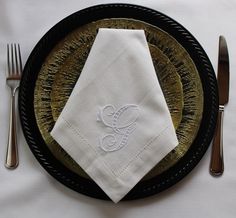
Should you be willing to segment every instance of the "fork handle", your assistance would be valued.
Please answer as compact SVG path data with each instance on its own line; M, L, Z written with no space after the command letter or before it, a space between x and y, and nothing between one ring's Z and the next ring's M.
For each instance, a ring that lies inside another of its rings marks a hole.
M224 169L223 150L223 124L222 126L223 120L224 108L225 107L220 105L218 113L217 123L214 137L212 147L212 153L210 167L210 173L214 176L219 176L223 174Z
M6 168L13 169L17 167L19 162L18 155L17 142L16 123L15 103L15 90L11 92L10 117L9 132L7 149L5 166Z

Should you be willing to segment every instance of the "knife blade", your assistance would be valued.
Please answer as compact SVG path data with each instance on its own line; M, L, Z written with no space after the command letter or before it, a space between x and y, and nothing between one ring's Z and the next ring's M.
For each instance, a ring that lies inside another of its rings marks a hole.
M213 138L212 151L210 167L210 173L214 176L219 176L223 174L224 170L223 146L223 120L224 108L227 103L228 103L229 99L229 84L230 76L229 61L229 57L227 45L226 40L224 36L220 36L219 39L219 45L218 66L217 79L218 83L219 99L219 107L218 114L217 123L214 136Z

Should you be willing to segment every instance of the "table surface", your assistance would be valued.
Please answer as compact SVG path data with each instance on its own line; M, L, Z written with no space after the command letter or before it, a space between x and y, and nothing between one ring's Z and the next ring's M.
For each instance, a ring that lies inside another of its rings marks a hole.
M234 136L234 132L236 125L236 119L234 119L236 89L235 84L236 77L233 73L236 69L236 33L235 29L236 17L236 1L206 0L193 1L181 0L177 1L173 0L143 0L115 1L93 0L88 1L82 0L72 0L68 1L58 0L50 0L32 1L22 0L8 1L0 0L0 91L1 95L0 114L1 125L0 138L1 142L0 151L0 218L12 218L45 217L56 218L66 216L67 218L74 217L119 218L138 217L182 217L233 218L236 214L235 204L236 200L236 148ZM20 128L18 136L20 163L16 170L7 170L4 165L8 132L9 100L9 91L5 82L6 54L6 43L17 42L21 43L23 63L25 63L30 53L37 42L52 26L65 17L77 11L90 6L103 3L118 3L116 2L139 4L159 11L171 17L180 23L191 32L200 43L208 55L216 72L217 70L218 46L219 35L224 35L227 40L229 49L231 74L230 87L230 101L225 109L224 124L224 147L225 169L223 176L216 178L209 175L209 165L211 151L210 147L201 161L188 176L171 188L159 194L145 199L126 202L114 203L95 199L79 194L62 185L49 175L38 163L29 149Z

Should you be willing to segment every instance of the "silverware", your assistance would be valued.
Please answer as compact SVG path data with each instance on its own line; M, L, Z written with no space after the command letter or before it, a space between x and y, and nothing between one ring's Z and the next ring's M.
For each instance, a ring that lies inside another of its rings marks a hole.
M229 97L229 78L230 80L229 71L229 58L227 46L225 38L222 36L220 36L219 41L219 46L218 67L218 73L217 78L218 82L219 98L219 107L217 123L215 133L213 140L212 149L212 153L210 167L210 173L214 176L219 176L223 174L224 169L223 148L223 120L224 106L228 103Z
M9 132L7 149L5 165L7 169L8 168L13 169L17 167L19 162L18 154L17 141L16 120L15 105L15 101L16 93L18 89L22 71L22 64L21 57L20 48L19 44L7 44L7 75L6 82L10 89L11 93L10 117Z

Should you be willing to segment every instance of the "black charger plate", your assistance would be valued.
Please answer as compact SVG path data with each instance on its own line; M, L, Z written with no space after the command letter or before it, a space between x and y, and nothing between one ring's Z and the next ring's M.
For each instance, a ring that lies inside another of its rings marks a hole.
M185 155L173 166L161 174L147 180L140 181L122 200L128 200L146 197L157 193L164 190L173 185L186 176L197 164L201 159L208 147L212 138L215 127L218 107L218 97L217 84L214 71L206 54L195 38L183 27L175 21L163 14L154 10L139 6L126 4L105 4L91 7L77 12L64 19L47 32L34 48L25 66L21 81L19 96L19 105L20 117L24 134L31 150L42 166L56 179L68 187L80 193L93 197L103 199L109 199L105 193L91 180L80 176L67 168L55 158L48 148L44 141L37 125L34 109L34 89L38 74L45 59L50 52L59 41L65 37L68 33L85 24L105 18L130 18L142 21L158 27L172 36L185 48L196 65L202 84L204 96L203 116L197 136Z

